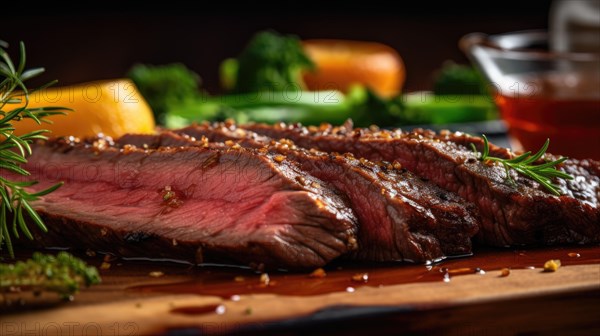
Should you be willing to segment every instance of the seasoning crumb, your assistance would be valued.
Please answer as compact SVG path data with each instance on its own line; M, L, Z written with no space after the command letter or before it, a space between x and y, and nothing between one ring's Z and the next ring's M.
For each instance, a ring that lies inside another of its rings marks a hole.
M318 199L317 200L316 198L315 203L317 206L317 207L321 209L325 207L326 206L325 203Z
M309 274L309 277L314 278L322 278L326 277L327 274L326 273L323 269L324 268L318 268L313 271L313 272Z
M346 290L346 292L352 293L355 292L355 288L353 287L347 287Z
M348 247L350 250L354 250L358 248L358 244L356 238L352 237L351 236L348 240ZM338 267L338 269L341 269L341 267Z
M105 270L110 269L111 265L111 264L107 262L103 262L100 267L101 269Z
M252 313L253 312L251 307L247 307L244 311L244 315L251 315Z
M224 122L227 127L234 126L236 124L235 120L231 118L227 118Z
M139 302L138 301L135 305L136 308L141 308L142 306L143 305Z
M178 244L177 240L176 239L172 239L172 244L173 246L177 246Z
M149 273L149 276L154 277L161 277L165 274L161 271L153 271Z
M268 286L270 282L270 278L268 274L266 273L262 273L260 277L260 283L265 286Z
M568 256L572 258L578 258L582 256L578 253L572 252L567 254L569 255Z
M284 161L286 157L282 155L275 155L277 156L273 156L275 157L273 158L275 162L280 163Z
M464 274L477 273L477 269L467 268L469 267L464 267L462 268L450 269L446 269L446 272L453 275L460 275Z
M201 146L204 148L208 148L209 146L209 142L207 137L203 136L202 135L200 142L201 142Z
M235 302L240 301L241 297L238 295L232 295L230 298L230 300Z
M163 195L163 199L164 201L168 201L169 200L175 196L175 193L171 191L166 191Z
M302 176L297 176L295 180L303 186L307 185L306 184L306 179Z
M126 144L126 146L125 144L121 150L124 154L127 154L132 152L136 150L138 148L134 145Z
M319 127L319 131L324 132L329 130L332 126L329 124L324 122L322 123L321 123Z
M508 268L504 268L501 270L500 277L506 277L510 275L510 269Z
M236 276L234 279L235 282L244 282L245 280L246 279L242 276Z
M561 265L561 261L558 259L553 259L545 262L544 267L544 272L554 272L558 270L558 269Z
M358 274L354 274L351 279L355 282L362 282L367 283L369 279L369 277L368 273L356 273Z

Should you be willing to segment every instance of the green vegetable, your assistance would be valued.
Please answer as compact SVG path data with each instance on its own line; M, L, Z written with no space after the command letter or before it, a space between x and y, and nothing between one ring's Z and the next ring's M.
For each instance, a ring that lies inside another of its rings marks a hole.
M349 118L353 119L356 126L361 127L376 124L383 126L432 123L438 124L497 119L496 109L490 97L482 95L463 96L438 96L416 97L412 95L399 96L388 99L381 98L364 86L356 85L345 94L338 91L306 91L300 73L315 66L303 51L300 41L295 36L283 36L273 32L267 31L257 33L237 59L228 59L222 62L220 69L221 83L230 93L222 96L210 96L200 93L196 84L198 76L182 66L136 66L129 74L157 114L165 116L158 121L168 127L182 127L192 122L219 121L230 118L242 124L249 121L271 123L282 121L310 125L317 125L324 122L339 124ZM438 79L439 90L446 92L457 83L472 83L474 71L469 67L447 64Z
M477 70L470 66L454 64L456 63L449 61L443 64L436 77L434 83L433 93L437 95L488 95L489 93L486 83Z
M151 66L135 65L128 74L157 115L158 122L169 127L182 127L192 122L224 120L230 118L242 123L250 121L272 123L281 121L311 125L327 122L338 124L351 117L357 126L368 126L374 123L382 125L392 125L401 120L402 101L398 98L387 100L381 98L365 87L355 86L346 94L336 91L305 91L301 75L302 70L312 69L314 65L304 52L297 37L280 35L269 30L256 34L238 58L225 60L221 65L220 72L223 86L230 90L230 94L219 96L210 96L200 93L198 86L199 76L181 65Z
M326 122L340 124L349 118L354 118L356 126L368 126L374 123L388 125L398 122L402 104L400 99L382 99L365 87L357 85L346 94L334 90L326 91L308 91L300 90L280 91L274 90L216 96L210 96L199 92L197 75L188 69L178 64L160 66L136 65L128 73L142 94L148 101L155 113L160 116L159 122L171 128L182 127L192 122L211 121L220 121L230 118L242 123L250 121L272 123L281 121L288 122L299 122L309 126Z
M68 299L72 295L78 292L82 285L88 286L101 283L101 279L96 268L88 265L83 261L66 252L62 251L55 256L44 254L37 252L33 253L32 258L25 261L19 261L13 264L0 264L0 291L7 292L17 288L23 291L28 290L37 293L44 291L56 292L63 298Z
M296 91L305 88L301 75L303 70L314 69L314 64L305 53L298 38L290 35L286 36L270 31L263 31L255 35L237 59L237 64L231 60L227 60L221 68L222 82L233 87L231 93L245 93L267 91Z
M45 69L39 68L25 70L25 45L20 42L20 60L16 67L5 50L7 44L0 40L0 140L0 173L4 170L24 176L31 175L20 166L27 162L26 156L32 153L30 145L33 141L47 138L43 135L49 131L43 129L19 136L15 135L13 122L26 118L33 119L36 123L51 122L44 117L59 114L64 114L67 109L58 107L28 108L29 94L35 91L48 87L57 81L51 82L35 90L28 90L23 82L42 73ZM11 235L19 239L19 231L29 239L34 239L25 221L28 216L43 232L48 230L30 203L60 187L60 183L36 193L29 193L24 188L29 187L37 183L36 181L10 181L5 174L0 174L0 249L5 243L11 257L14 257Z
M380 97L370 89L360 85L351 88L347 94L354 103L350 108L351 112L349 117L353 119L355 127L367 127L371 125L388 126L404 124L408 122L405 112L405 103L401 96L393 97L388 99Z
M547 162L537 165L534 164L545 154L549 145L549 138L539 151L534 155L529 151L511 159L505 159L489 156L489 143L487 137L483 134L484 145L482 153L479 153L473 143L471 143L472 150L478 155L480 161L500 162L505 168L507 179L511 184L516 185L510 175L509 168L534 180L544 187L554 195L560 196L560 190L558 186L552 183L552 178L559 178L571 180L575 177L554 168L568 159L565 156L557 160Z
M433 92L415 92L404 96L405 106L404 116L407 123L426 124L444 124L492 120L498 118L498 111L483 79L475 69L469 66L459 65L450 61L445 63L436 75L434 83Z
M194 100L200 97L201 94L199 90L200 77L182 64L178 63L159 66L152 66L139 64L132 67L127 75L135 84L147 101L153 111L156 120L162 124L164 120L164 115L174 106L180 105L185 103L189 100Z
M207 120L220 121L230 118L239 123L254 122L274 123L282 121L290 123L301 123L305 125L318 125L325 122L339 124L352 117L356 126L368 126L372 124L389 125L394 124L401 120L402 102L400 98L387 100L381 98L363 86L355 86L346 94L334 90L326 91L276 91L231 95L226 95L218 97L207 97L174 107L166 116L166 126L172 128L182 127L190 123Z
M230 91L234 88L236 82L236 78L238 71L239 65L237 59L232 58L228 58L223 61L220 65L219 71L220 77L221 85L225 90Z
M340 91L322 91L318 92L302 91L272 91L270 92L259 92L244 94L228 95L207 98L202 101L198 101L192 106L182 105L172 110L166 120L167 127L176 127L196 121L233 119L237 122L244 123L250 121L272 123L280 121L299 122L311 124L324 122L330 120L334 122L347 119L348 115L348 107L352 104Z
M416 124L445 124L466 122L481 121L497 119L497 109L490 97L482 95L435 95L429 92L415 92L402 97L403 99L405 108L403 112L405 122Z

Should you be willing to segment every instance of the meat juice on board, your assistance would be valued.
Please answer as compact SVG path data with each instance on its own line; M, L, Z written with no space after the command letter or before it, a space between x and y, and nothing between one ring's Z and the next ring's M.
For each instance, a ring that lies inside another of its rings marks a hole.
M269 283L261 281L260 275L249 269L229 267L198 267L193 269L188 280L154 284L146 284L127 287L128 292L213 295L234 300L239 295L266 293L296 296L307 296L338 292L351 291L362 286L378 287L413 283L436 282L448 282L456 276L475 274L483 276L499 276L485 273L502 269L514 270L519 269L529 269L535 272L544 272L544 263L551 259L559 259L563 266L598 264L600 260L600 246L571 245L555 247L533 247L520 249L512 248L478 248L472 256L449 258L441 262L425 264L397 263L361 263L345 261L338 261L324 268L326 273L322 276L313 276L306 272L269 271ZM134 267L135 263L127 266Z

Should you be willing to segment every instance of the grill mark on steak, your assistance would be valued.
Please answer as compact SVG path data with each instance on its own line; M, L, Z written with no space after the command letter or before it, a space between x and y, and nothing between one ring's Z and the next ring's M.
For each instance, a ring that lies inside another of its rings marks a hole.
M281 124L273 126L258 124L249 124L242 128L278 139L283 138L292 139L298 146L336 152L351 152L358 156L373 160L397 160L409 170L428 179L442 188L458 194L467 200L476 204L482 219L478 240L487 244L499 246L529 244L587 243L600 242L600 211L598 204L600 193L599 162L591 160L568 160L560 168L575 177L573 181L557 180L564 195L559 197L549 194L534 181L511 171L512 177L517 183L517 188L506 182L505 169L499 164L490 165L480 162L467 145L471 142L481 145L482 139L449 132L440 134L419 129L408 133L397 130L352 129L352 125L311 127ZM511 154L499 147L492 146L492 155L501 156Z
M363 159L359 160L350 155L344 155L306 150L297 147L289 141L276 142L271 139L227 125L210 125L194 126L175 131L179 135L168 132L155 136L133 135L126 135L116 141L121 145L151 146L208 146L222 148L224 142L230 146L241 145L280 154L280 159L297 163L299 168L331 184L348 197L359 220L359 251L353 254L352 258L364 260L386 261L395 260L427 261L439 259L447 255L462 255L471 253L471 238L477 231L476 217L473 205L464 205L462 200L456 196L427 183L423 183L420 179L393 163L383 163L377 164ZM222 142L209 144L208 140ZM441 199L438 195L445 195Z
M100 138L84 143L77 140L59 139L36 145L24 168L33 174L26 178L40 181L32 190L40 190L60 181L66 182L61 188L32 204L47 222L50 233L39 236L38 241L46 246L66 246L96 249L131 257L167 257L186 260L221 261L297 269L309 269L322 266L341 255L356 249L357 220L344 199L330 191L326 183L306 174L287 162L276 162L273 154L243 148L224 150L202 147L142 149L131 146L116 148L110 138ZM306 186L297 182L297 176L312 182ZM321 188L311 187L318 182ZM24 177L10 176L16 180ZM209 161L211 165L200 164ZM176 198L176 204L169 204Z

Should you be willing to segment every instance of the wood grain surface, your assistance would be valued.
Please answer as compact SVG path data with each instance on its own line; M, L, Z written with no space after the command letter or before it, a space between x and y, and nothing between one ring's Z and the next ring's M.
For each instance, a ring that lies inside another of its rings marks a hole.
M484 334L594 334L600 330L600 264L561 267L557 272L546 273L539 269L526 269L512 270L509 276L502 277L500 271L456 276L449 282L442 281L394 285L378 287L363 286L350 293L343 291L311 296L296 296L268 294L244 294L233 300L216 296L190 294L146 293L130 290L131 286L165 283L176 283L189 279L184 267L172 266L164 272L168 274L158 278L148 276L148 269L128 269L103 273L103 284L82 291L74 302L60 303L50 295L31 300L21 308L13 302L12 308L2 310L0 320L0 335L141 335L160 334L185 335L198 333L219 334L230 332L272 334L361 334L374 330L382 333L441 334L457 335ZM209 312L194 313L203 309Z

